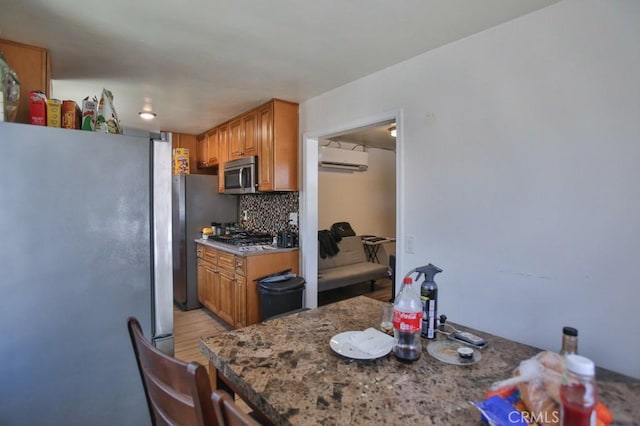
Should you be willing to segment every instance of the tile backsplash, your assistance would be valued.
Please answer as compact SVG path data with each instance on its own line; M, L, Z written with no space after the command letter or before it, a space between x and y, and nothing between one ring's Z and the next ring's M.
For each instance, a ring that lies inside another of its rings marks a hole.
M284 192L282 193L256 194L248 194L240 195L239 210L242 219L242 212L246 210L248 214L248 220L242 224L246 229L269 233L274 235L283 230L290 230L294 232L298 232L298 225L288 225L290 211L298 213L299 209L299 192Z

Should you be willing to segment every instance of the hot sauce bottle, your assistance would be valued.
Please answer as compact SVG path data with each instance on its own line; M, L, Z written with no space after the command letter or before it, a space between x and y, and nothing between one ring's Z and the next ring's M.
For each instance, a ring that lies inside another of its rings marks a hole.
M590 426L596 424L596 414L594 409L597 401L597 394L595 376L595 365L590 359L576 354L566 354L565 360L564 372L560 389L560 395L562 403L561 420L563 426Z

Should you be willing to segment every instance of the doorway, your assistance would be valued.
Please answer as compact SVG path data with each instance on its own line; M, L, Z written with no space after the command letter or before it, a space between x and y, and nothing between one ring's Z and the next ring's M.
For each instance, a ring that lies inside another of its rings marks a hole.
M393 161L395 171L391 177L395 183L391 202L387 201L394 213L390 231L384 232L384 224L377 228L373 223L362 222L363 229L355 229L357 234L382 233L393 233L396 239L397 247L402 247L402 225L400 219L402 215L402 185L399 172L402 162L402 134L401 127L402 111L398 110L370 117L335 128L303 134L303 179L300 197L300 209L301 221L300 226L302 259L302 273L307 282L307 290L305 294L305 307L314 308L318 306L317 278L318 272L318 258L317 231L324 228L328 219L322 216L322 207L319 203L324 180L320 175L318 164L318 150L320 146L341 144L350 149L364 145L369 152L378 153L373 150L385 150L386 154L395 153ZM395 142L389 145L389 130L395 122L396 132ZM375 132L384 132L385 144L375 137ZM395 263L399 270L399 261Z

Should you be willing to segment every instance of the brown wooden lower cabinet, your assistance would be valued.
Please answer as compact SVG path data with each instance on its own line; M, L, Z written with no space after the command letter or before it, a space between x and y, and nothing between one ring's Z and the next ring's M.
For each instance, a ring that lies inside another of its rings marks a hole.
M277 251L272 253L246 256L240 256L200 244L197 244L197 261L198 297L201 304L231 326L238 328L260 322L260 299L256 279L277 272L291 268L293 273L298 273L299 251Z
M219 270L219 290L218 311L214 312L224 321L232 325L235 323L235 314L234 309L235 303L234 299L235 295L235 277L233 273L225 270ZM215 300L213 304L215 305Z

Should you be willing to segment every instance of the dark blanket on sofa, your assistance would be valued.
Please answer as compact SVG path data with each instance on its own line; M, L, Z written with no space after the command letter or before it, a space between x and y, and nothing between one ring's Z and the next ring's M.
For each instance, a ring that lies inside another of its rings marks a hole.
M319 250L319 254L322 259L335 256L339 252L339 248L336 241L334 233L328 230L322 230L318 232Z

